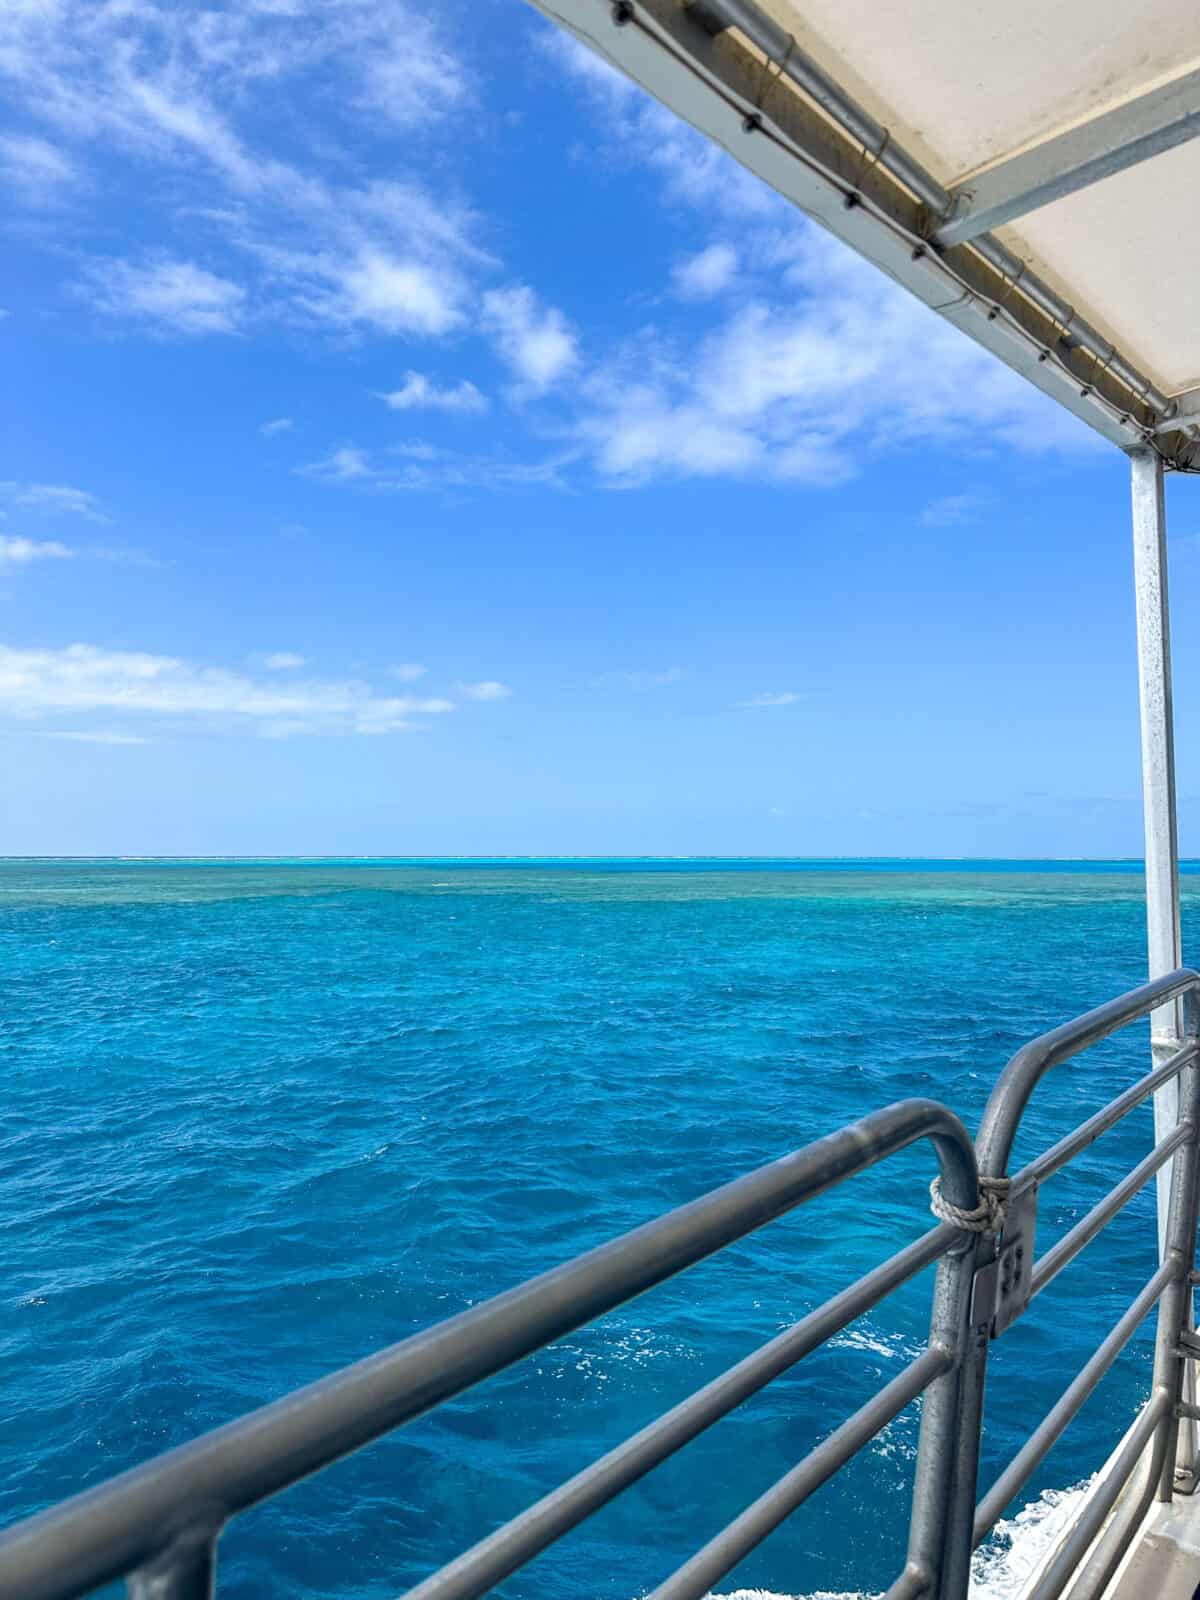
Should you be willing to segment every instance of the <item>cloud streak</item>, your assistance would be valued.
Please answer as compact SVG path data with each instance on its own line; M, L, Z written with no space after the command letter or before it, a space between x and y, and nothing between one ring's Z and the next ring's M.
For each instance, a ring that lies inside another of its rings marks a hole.
M410 370L399 387L378 397L392 410L432 409L455 413L482 413L488 409L488 401L474 384L465 379L455 384L440 387L423 373Z
M146 323L159 332L187 335L228 334L238 330L244 315L246 293L240 285L192 262L161 256L138 263L122 259L96 260L86 269L79 291L96 311L109 318Z
M376 735L402 731L414 725L413 720L454 711L454 703L446 698L382 695L360 680L293 679L285 684L261 681L241 673L147 652L116 651L80 643L60 649L23 649L0 645L0 715L21 721L38 721L64 714L115 712L203 724L216 729L243 726L270 738L295 734Z
M494 702L510 698L513 693L511 687L497 680L485 680L476 682L459 684L459 690L466 698L479 702Z
M58 541L35 541L23 536L0 536L0 573L6 568L22 567L41 560L65 560L74 558L75 551Z
M100 510L97 498L91 493L73 486L36 483L22 483L9 480L0 482L0 497L18 506L30 508L40 513L78 515L98 521L107 520Z
M769 691L754 695L736 703L738 709L757 709L789 706L798 702L804 697L795 691Z

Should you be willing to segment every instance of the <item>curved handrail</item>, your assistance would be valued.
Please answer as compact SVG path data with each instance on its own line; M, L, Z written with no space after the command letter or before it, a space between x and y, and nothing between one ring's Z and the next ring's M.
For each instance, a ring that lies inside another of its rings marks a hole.
M1200 987L1200 972L1185 967L1132 990L1028 1042L1011 1057L996 1083L985 1108L975 1143L980 1175L997 1179L1006 1173L1017 1128L1037 1084L1048 1070L1139 1018Z
M895 1103L517 1287L25 1521L0 1534L0 1592L41 1600L82 1592L166 1557L190 1540L188 1559L202 1565L223 1522L713 1254L718 1250L924 1137L934 1144L945 1194L953 1203L970 1210L979 1202L974 1146L961 1120L948 1107L927 1098Z

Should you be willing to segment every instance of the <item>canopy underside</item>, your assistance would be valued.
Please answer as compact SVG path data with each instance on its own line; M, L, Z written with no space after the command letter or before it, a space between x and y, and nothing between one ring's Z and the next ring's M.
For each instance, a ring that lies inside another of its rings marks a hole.
M761 5L951 190L1013 156L1142 99L1159 85L1190 76L1200 65L1200 13L1190 0L1146 0L1133 7L1110 0L1057 0L1053 6L1022 0L998 9L937 0L905 0L903 5L881 6L874 0L764 0ZM1046 278L1169 396L1200 387L1200 145L1193 139L1037 209L997 231L1006 244Z
M534 0L546 11L810 214L1113 441L1127 447L1150 441L1178 468L1200 470L1200 291L1200 20L1190 0L1147 0L1135 9L1107 0L1016 0L1001 11L938 0L883 6L869 0Z

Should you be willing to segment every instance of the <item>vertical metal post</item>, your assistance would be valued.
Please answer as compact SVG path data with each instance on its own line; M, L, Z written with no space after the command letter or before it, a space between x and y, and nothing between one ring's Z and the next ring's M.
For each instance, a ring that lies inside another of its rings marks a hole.
M1143 789L1148 974L1151 979L1167 974L1182 965L1165 512L1162 458L1150 448L1131 450L1134 559ZM1178 1047L1181 1022L1174 1002L1151 1014L1152 1048L1157 1062ZM1177 1080L1155 1093L1155 1139L1164 1138L1177 1122L1179 1091ZM1169 1167L1158 1174L1158 1196L1160 1253L1165 1248L1171 1181Z
M1182 965L1172 690L1163 460L1156 451L1142 446L1130 452L1143 792L1148 974L1152 980ZM1177 1002L1151 1013L1152 1058L1156 1066L1177 1048L1183 1034ZM1178 1121L1181 1091L1178 1079L1158 1090L1154 1098L1155 1140L1165 1137ZM1157 1175L1158 1229L1160 1259L1167 1253L1173 1171L1182 1161L1179 1155ZM1196 1454L1195 1426L1189 1422L1180 1433L1180 1467L1192 1472Z
M159 1556L129 1576L126 1583L127 1600L213 1600L216 1568L216 1539L220 1526L219 1520L215 1525L207 1523L182 1531Z
M956 1358L953 1368L930 1384L923 1399L913 1491L906 1576L928 1600L967 1600L975 1483L978 1461L979 1429L973 1427L965 1457L959 1443L963 1427L963 1387L969 1342L974 1333L969 1324L979 1237L967 1234L961 1246L938 1262L929 1343L944 1345ZM962 1476L971 1479L964 1495L955 1494ZM964 1499L967 1509L965 1516L955 1514Z

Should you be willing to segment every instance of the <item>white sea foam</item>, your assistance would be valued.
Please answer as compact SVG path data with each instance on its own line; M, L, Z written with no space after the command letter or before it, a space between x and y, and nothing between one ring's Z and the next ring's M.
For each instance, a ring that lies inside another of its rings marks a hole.
M999 1522L989 1538L976 1553L973 1563L971 1592L972 1600L1014 1600L1024 1589L1033 1573L1075 1517L1094 1480L1090 1478L1068 1489L1049 1489L1011 1518Z
M1065 1490L1049 1489L1010 1519L1001 1521L975 1556L972 1567L971 1600L1016 1600L1044 1558L1075 1516L1092 1483L1091 1479ZM789 1595L761 1589L740 1589L712 1595L708 1600L883 1600L881 1595L856 1591L808 1591L801 1595Z
M799 1597L778 1594L772 1591L757 1589L742 1589L719 1595L710 1596L708 1600L801 1600ZM882 1595L865 1596L861 1592L820 1590L803 1596L803 1600L882 1600Z

